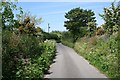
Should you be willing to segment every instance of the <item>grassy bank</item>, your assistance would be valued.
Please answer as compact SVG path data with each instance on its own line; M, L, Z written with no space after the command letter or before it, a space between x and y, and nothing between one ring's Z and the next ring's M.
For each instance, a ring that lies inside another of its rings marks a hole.
M89 37L84 37L76 41L76 43L72 45L77 52L90 62L90 64L91 64L98 68L101 72L106 74L109 78L114 78L119 76L118 69L119 68L118 63L118 34L114 34L116 35L112 35L108 38L101 37L99 36L88 38ZM67 40L66 38L66 42L64 39L63 42L64 40L63 44L64 42L66 46L67 44L69 47L69 43L73 43L69 41L71 40Z

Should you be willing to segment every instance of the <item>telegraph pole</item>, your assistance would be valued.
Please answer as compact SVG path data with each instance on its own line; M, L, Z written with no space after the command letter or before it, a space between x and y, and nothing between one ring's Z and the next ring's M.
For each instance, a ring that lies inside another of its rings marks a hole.
M49 24L50 25L48 22L48 34L49 32L50 28Z

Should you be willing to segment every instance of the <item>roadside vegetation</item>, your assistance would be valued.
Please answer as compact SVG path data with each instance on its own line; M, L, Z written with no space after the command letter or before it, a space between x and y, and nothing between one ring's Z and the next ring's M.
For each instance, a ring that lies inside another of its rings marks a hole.
M94 16L94 12L91 10L85 10L80 8L76 8L72 9L67 13L65 14L65 18L67 18L67 21L65 21L65 26L68 31L62 32L58 32L62 34L61 40L63 44L68 46L72 48L86 59L90 62L89 63L97 67L102 73L106 74L107 77L112 78L120 78L120 70L119 57L120 59L119 50L119 43L120 39L119 36L120 18L120 4L115 5L114 2L113 2L109 8L104 8L104 14L100 14L100 16L104 19L105 23L98 27L97 26L96 21Z
M120 24L120 4L114 5L114 1L109 8L104 8L104 14L100 14L100 16L104 19L105 23L98 27L97 27L95 14L94 11L85 9L77 8L72 9L67 13L65 14L65 18L67 19L64 23L64 25L68 31L61 32L59 31L55 31L48 33L44 31L38 26L35 26L42 22L42 17L38 18L30 13L31 12L27 12L23 11L21 7L17 7L14 3L10 2L2 2L2 11L1 9L2 17L2 69L2 78L9 78L7 79L14 78L44 78L44 74L47 73L49 68L52 63L55 56L56 48L56 42L60 42L70 47L75 49L78 53L88 60L91 64L97 67L101 72L106 74L108 78L119 78L120 76L119 49L119 45L118 45L120 40L119 36L120 28L119 30ZM16 9L17 13L15 14L14 12ZM15 18L16 15L16 20Z
M54 35L54 36L49 33L45 32L39 27L36 26L36 25L41 23L42 18L36 18L36 16L33 16L30 12L26 12L22 11L22 8L18 8L16 5L11 2L2 2L2 78L4 79L9 78L7 79L12 79L23 78L21 79L28 78L44 78L44 74L49 72L47 72L49 68L51 63L52 63L55 56L56 48L56 40L55 42L56 35ZM18 14L14 14L14 10L18 10ZM17 19L14 19L15 16L17 16Z
M90 62L90 64L91 64L97 67L101 72L106 74L108 78L109 77L112 78L117 77L119 76L118 69L119 68L118 65L118 34L114 35L113 35L109 37L110 38L104 40L104 39L96 37L86 38L86 37L79 39L81 40L76 41L76 43L74 45L74 49Z

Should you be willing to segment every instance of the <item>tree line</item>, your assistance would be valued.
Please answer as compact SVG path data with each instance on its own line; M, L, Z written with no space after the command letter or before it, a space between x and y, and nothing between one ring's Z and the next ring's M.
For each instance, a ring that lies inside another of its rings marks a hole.
M64 25L69 32L70 32L73 37L73 42L77 42L75 41L80 37L86 36L90 36L90 37L97 34L101 34L108 33L106 34L111 35L115 32L118 32L118 28L120 27L120 6L119 2L116 6L115 3L116 2L112 2L110 7L108 8L104 8L103 11L104 9L104 14L99 14L103 19L106 22L102 24L101 27L97 27L97 24L95 19L96 17L95 18L95 13L91 10L84 9L80 8L81 7L71 9L70 11L65 14L65 18L68 20L64 21Z

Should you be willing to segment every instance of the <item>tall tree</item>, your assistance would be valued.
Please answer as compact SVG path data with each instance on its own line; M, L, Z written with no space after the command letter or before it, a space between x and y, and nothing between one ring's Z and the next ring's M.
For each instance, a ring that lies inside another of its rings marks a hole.
M120 24L119 20L120 22L120 4L116 5L115 6L115 2L112 2L111 6L108 8L104 8L104 14L100 14L100 16L104 19L106 27L106 28L109 32L110 36L113 32L113 28L118 28L118 26L120 26L119 22Z
M19 10L20 13L22 13L22 8L19 7L19 9L16 5L16 4L13 3L9 1L10 2L2 2L2 8L1 12L2 16L2 25L3 29L8 28L11 30L16 22L15 18L14 20L14 15L13 10Z
M87 26L88 22L96 22L94 15L95 15L93 11L89 10L85 10L80 8L73 8L75 9L71 9L68 13L65 14L65 18L67 18L67 21L63 22L66 23L64 25L68 31L70 31L73 35L73 40L74 38L73 42L75 42L78 38L78 34L80 37L84 36L85 32L86 33L87 28L88 24Z

